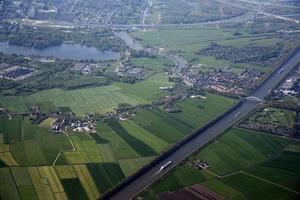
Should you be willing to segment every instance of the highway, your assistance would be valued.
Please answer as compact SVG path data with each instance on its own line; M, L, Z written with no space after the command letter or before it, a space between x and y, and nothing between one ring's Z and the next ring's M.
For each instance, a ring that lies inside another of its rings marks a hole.
M180 147L155 164L154 164L136 178L132 180L119 190L114 190L102 198L105 199L119 200L130 199L153 183L194 152L208 143L213 139L221 135L225 129L229 128L259 105L261 101L249 100L245 100L232 110L216 121L204 131L198 131L197 136ZM276 88L300 63L300 49L298 49L283 62L279 66L275 68L268 78L263 81L255 90L252 94L250 99L264 99L272 89ZM167 168L159 172L161 167L169 161L173 163Z

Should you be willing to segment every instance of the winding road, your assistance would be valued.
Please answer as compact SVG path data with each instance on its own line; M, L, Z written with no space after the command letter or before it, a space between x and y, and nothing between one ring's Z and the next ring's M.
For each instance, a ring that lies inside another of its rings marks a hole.
M144 48L139 42L135 40L126 32L122 32L124 31L120 32L114 32L115 36L119 37L121 39L126 43L128 47L137 51L144 51L150 54L158 55L166 58L174 62L175 64L174 72L178 75L180 75L182 71L183 68L187 67L188 63L184 58L174 54L172 54L165 52L158 52L160 51L154 48Z
M191 154L208 143L213 139L221 135L224 130L232 126L242 118L246 116L250 112L260 104L260 101L257 101L253 100L245 100L221 118L213 122L209 127L202 131L196 131L197 136L172 152L159 161L153 164L142 173L134 179L132 179L117 190L112 191L102 198L104 199L121 200L132 198L168 172L174 167L181 162ZM252 94L251 97L255 99L264 99L272 89L276 88L300 63L300 49L297 49L294 53L287 57L285 61L275 68L271 74L258 86ZM172 165L159 173L156 173L160 170L161 166L169 161L172 161Z

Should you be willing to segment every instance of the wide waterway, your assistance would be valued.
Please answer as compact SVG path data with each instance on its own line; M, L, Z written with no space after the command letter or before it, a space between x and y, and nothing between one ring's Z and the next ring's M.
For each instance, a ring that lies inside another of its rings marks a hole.
M152 165L145 171L129 182L118 190L114 190L104 198L107 199L118 200L129 199L147 187L152 183L168 172L192 153L202 147L210 141L220 135L225 129L229 128L259 105L260 101L247 100L239 104L232 110L211 124L204 130L196 131L196 136L191 140L165 156L161 156L159 162ZM281 65L277 67L269 77L258 86L251 96L253 96L262 100L268 95L269 91L277 87L279 83L281 83L300 63L300 48L295 53L288 57ZM172 161L172 165L161 172L157 173L160 169L161 166L169 161Z
M116 52L108 51L103 51L105 52L100 51L95 48L91 47L82 46L78 44L65 44L54 46L48 47L43 49L39 49L31 47L26 47L7 44L9 43L0 42L0 52L2 52L8 54L13 54L26 56L35 55L33 56L50 57L54 57L59 59L82 60L88 59L92 59L96 61L109 60L118 60L120 57L120 53Z

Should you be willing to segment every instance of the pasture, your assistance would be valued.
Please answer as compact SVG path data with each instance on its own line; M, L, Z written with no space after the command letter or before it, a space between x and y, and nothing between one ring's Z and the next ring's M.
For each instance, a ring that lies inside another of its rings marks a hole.
M235 200L246 200L247 198L242 192L228 185L217 179L209 179L201 183L204 186L222 195L223 196L227 197L228 199Z
M270 199L283 199L294 200L299 199L299 195L264 181L248 175L243 173L239 173L237 174L223 178L222 181L227 184L246 194L249 199L261 200Z
M7 97L1 96L0 99L2 106L13 112L23 112L29 109L30 106L43 104L41 109L47 112L60 109L58 108L67 107L77 115L79 116L83 116L87 113L103 113L113 111L119 104L124 103L133 104L131 105L151 103L154 100L162 96L162 94L159 90L159 86L169 86L173 83L168 82L167 78L161 74L157 74L143 81L133 84L117 83L107 86L96 87L72 90L54 89L42 91L36 93L28 96L13 96Z
M198 52L208 47L212 43L217 43L224 46L231 46L235 48L242 48L250 46L265 47L277 45L279 43L284 43L284 40L277 35L273 34L252 34L242 30L211 28L200 28L195 27L191 28L169 28L157 30L141 31L136 31L131 34L140 40L144 46L149 45L158 48L164 48L166 51L175 52L183 57L192 64L203 64L201 71L210 71L216 69L217 67L226 65L231 67L231 71L238 74L245 69L257 69L263 71L270 69L267 67L263 68L256 64L238 63L234 63L229 60L223 60L215 59L214 57L199 55ZM234 35L237 31L241 34Z
M172 191L180 189L191 184L199 183L231 200L244 199L299 199L299 193L299 179L300 143L289 139L241 129L233 128L227 132L217 140L209 145L198 153L190 157L188 161L201 160L205 160L210 166L207 171L199 170L187 163L178 166L168 175L151 186L151 188L141 195L147 199L155 199L158 194L165 191Z
M32 124L28 117L17 116L12 119L0 117L0 136L1 148L0 157L3 169L8 169L4 176L12 176L6 180L13 180L17 184L9 186L6 182L2 183L4 188L8 188L20 191L19 196L14 198L52 199L56 198L60 199L73 198L75 194L82 199L88 198L93 199L99 198L105 192L147 164L170 145L188 134L193 130L203 125L207 121L233 104L234 100L213 94L207 94L207 99L188 99L177 104L184 112L175 114L168 113L159 107L149 110L139 110L136 115L130 117L124 121L110 120L97 123L96 133L68 133L69 137L64 134L54 134L48 129L55 118L48 118L38 125ZM177 173L174 179L178 180L180 184L174 187L196 183L198 179L204 180L204 175L198 174L196 169L185 166ZM148 86L150 90L144 92L155 96L145 98L147 102L161 94L153 92L163 83L163 76L158 75L151 78L152 83L148 85L142 82L131 86L136 88L130 95L133 97ZM123 87L124 95L131 85L119 83L119 88ZM8 189L2 195L10 195ZM222 106L217 105L220 101L224 102ZM56 158L55 166L51 166ZM71 146L73 142L75 149Z
M125 177L119 165L118 165L114 163L104 163L102 164L87 164L87 168L93 179L96 185L99 189L102 194L123 180Z
M49 132L49 127L45 128L41 126L31 124L28 118L22 118L20 115L10 120L4 117L0 117L0 129L3 134L3 139L5 143L9 146L9 152L2 156L13 165L21 165L26 166L39 165L43 165L52 164L56 157L59 152L62 151L71 149L70 144L65 135L55 135Z
M123 159L118 161L121 168L126 177L127 177L131 175L136 172L136 171L142 167L147 164L155 158L153 157L142 157L144 158L127 159Z
M202 151L196 155L195 159L200 159L208 161L210 165L210 170L220 175L226 174L232 172L258 164L270 159L276 155L282 152L285 147L292 141L264 134L258 132L254 132L241 129L232 129Z
M175 65L174 62L173 62L169 60L164 58L157 57L155 58L133 58L129 61L131 62L135 65L151 71L156 72L162 72L170 70Z

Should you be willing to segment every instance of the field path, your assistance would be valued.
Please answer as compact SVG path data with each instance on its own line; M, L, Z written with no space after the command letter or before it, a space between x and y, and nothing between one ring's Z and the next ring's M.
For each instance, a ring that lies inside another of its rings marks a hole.
M71 144L73 149L71 150L69 150L75 152L76 150L75 146L72 140L69 135L65 132L63 132L64 136L65 134L66 136L69 140Z
M254 175L243 171L238 171L228 174L221 176L210 171L206 169L202 168L204 170L209 173L218 178L225 178L230 176L235 175L239 173L242 173L255 178L271 184L281 188L287 190L296 194L300 195L300 192L294 190L279 184L268 180Z
M300 194L299 192L284 186L273 182L257 176L251 174L243 171L239 172L247 175L258 179L274 185L283 189L287 190L296 194L300 195Z
M22 126L22 131L21 140L24 141L24 126Z
M52 166L56 166L55 165L60 156L62 152L59 152L57 156L52 165Z

